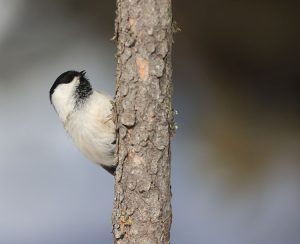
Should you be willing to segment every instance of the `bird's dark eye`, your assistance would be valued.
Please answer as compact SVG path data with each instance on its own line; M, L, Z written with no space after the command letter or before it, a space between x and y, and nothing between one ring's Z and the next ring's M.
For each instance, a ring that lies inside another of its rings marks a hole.
M62 83L66 84L71 82L74 78L74 77L79 76L81 76L81 72L75 71L67 71L62 74L56 79L55 83L62 84Z
M80 77L84 76L85 72L86 71L77 72L79 71L70 70L72 71L67 71L61 74L55 81L50 90L50 99L51 101L51 97L54 92L54 91L58 85L63 84L67 84L71 82L75 78L73 77L80 76Z

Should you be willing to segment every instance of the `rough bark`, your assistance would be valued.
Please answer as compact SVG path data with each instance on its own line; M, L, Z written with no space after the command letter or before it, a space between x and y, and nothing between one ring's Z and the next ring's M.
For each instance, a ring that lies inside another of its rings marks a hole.
M119 244L143 244L170 243L170 228L172 219L171 204L170 169L170 139L174 131L173 112L171 101L171 71L172 21L171 0L117 0L117 11L115 37L117 44L117 79L115 111L115 120L117 128L117 141L116 160L118 164L115 180L115 196L112 220L113 225L114 243Z

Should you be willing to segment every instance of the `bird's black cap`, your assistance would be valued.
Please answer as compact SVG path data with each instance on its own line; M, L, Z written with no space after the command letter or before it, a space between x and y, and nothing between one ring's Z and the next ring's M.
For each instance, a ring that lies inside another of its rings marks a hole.
M83 80L89 83L86 77L85 78L86 71L84 70L80 72L72 70L62 73L57 79L56 79L50 90L50 100L52 104L52 95L54 92L57 86L61 84L67 84L71 82L74 78L75 77L80 77L80 80Z

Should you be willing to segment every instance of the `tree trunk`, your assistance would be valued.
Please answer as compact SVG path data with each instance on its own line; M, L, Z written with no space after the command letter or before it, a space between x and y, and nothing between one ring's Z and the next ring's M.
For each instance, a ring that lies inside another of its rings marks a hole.
M170 167L170 139L174 131L173 112L171 101L171 71L172 21L171 0L117 0L117 11L115 37L117 44L117 79L115 111L115 120L117 128L117 141L116 160L118 164L115 180L115 197L112 220L113 224L114 244L143 244L170 243L170 229L172 218L171 206Z

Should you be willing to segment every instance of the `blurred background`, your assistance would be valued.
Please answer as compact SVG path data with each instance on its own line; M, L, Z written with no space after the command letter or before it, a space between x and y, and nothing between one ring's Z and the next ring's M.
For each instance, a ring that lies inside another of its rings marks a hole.
M179 128L173 142L172 171L173 209L172 244L297 244L300 238L300 71L299 4L292 1L267 1L173 0L174 18L182 31L176 34L173 54L174 76L174 104L179 113L176 119ZM115 46L111 39L114 33L115 1L69 0L0 0L0 244L85 244L112 243L111 213L113 200L113 178L100 168L91 163L80 154L66 135L60 122L49 102L49 89L58 75L69 69L86 70L94 87L114 95L115 79Z

